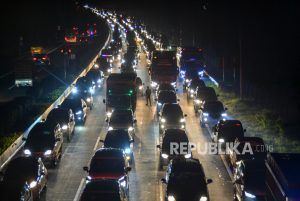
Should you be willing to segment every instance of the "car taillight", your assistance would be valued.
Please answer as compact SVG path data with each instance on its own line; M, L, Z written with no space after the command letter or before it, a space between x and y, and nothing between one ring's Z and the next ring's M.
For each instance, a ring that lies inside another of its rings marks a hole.
M71 53L71 49L69 49L68 52Z
M42 60L46 60L47 58L48 57L43 57Z
M36 61L38 59L35 57L34 56L33 61Z
M242 125L240 124L235 124L236 127L240 127Z

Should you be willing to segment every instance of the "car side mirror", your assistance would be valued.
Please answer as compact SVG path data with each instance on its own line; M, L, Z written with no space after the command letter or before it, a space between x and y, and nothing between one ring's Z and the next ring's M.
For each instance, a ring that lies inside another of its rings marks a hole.
M209 184L213 182L213 180L211 179L207 179L206 183Z
M89 170L87 166L84 166L83 169L84 171L88 172Z
M184 117L187 117L187 114L184 114Z
M159 145L155 146L160 149L162 147Z
M167 184L167 182L165 178L162 178L161 181L163 184Z
M127 172L129 172L133 169L130 167L126 167L125 170Z
M104 98L103 101L104 105L106 102L106 100Z
M242 131L246 132L246 129L245 129Z
M28 139L24 137L23 136L22 140L25 141Z

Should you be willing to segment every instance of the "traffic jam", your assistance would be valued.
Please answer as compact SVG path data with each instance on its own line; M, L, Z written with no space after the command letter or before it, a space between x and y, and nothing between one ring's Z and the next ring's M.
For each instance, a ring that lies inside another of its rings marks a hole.
M143 24L139 24L115 12L100 10L86 6L86 8L106 21L110 29L110 43L101 52L90 70L83 76L77 78L68 96L56 107L51 110L46 118L34 125L27 137L23 137L24 145L17 157L13 158L2 173L1 190L4 200L21 200L25 201L38 200L46 193L47 183L51 178L50 170L57 168L63 159L63 147L74 139L78 128L84 128L91 112L96 110L99 104L99 94L102 90L104 94L100 107L104 107L105 113L97 114L105 116L106 135L98 141L103 145L94 151L87 165L81 168L85 178L77 200L84 201L131 201L131 175L135 170L135 155L134 148L137 147L138 120L136 112L140 107L155 108L155 124L158 129L154 130L157 144L153 149L158 152L158 171L163 171L163 176L157 185L163 186L161 201L211 201L209 186L216 181L205 175L208 170L201 160L194 156L196 152L220 157L231 179L232 200L245 201L255 200L278 201L300 201L298 173L300 156L296 154L286 154L272 153L262 138L248 135L241 121L231 116L225 104L220 101L216 90L218 83L206 71L206 66L203 54L204 50L198 47L188 46L163 48L160 42L150 35ZM189 138L187 118L197 122L202 130L206 130L210 136L208 145L200 144ZM50 59L35 47L33 61L50 64ZM186 114L182 105L183 98L192 105L194 116ZM138 73L142 59L144 57L146 78ZM69 33L64 40L73 43L77 36ZM87 35L98 34L90 24ZM68 52L68 48L60 50ZM120 67L116 67L116 63L120 63ZM143 124L151 124L144 120ZM137 103L142 100L142 105Z

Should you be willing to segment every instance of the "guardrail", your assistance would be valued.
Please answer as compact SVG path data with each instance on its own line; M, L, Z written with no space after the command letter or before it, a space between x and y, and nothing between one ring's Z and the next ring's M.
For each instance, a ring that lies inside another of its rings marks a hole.
M74 88L73 84L75 84L78 78L83 76L87 74L87 73L93 66L95 62L101 54L102 50L106 47L107 47L109 43L111 40L111 33L109 30L109 34L107 39L105 43L101 49L88 65L70 85L57 100L48 107L43 114L38 117L25 131L8 149L1 154L0 159L0 172L5 166L19 151L24 145L25 143L22 139L23 137L27 137L27 136L32 128L39 122L43 119L46 118L49 113L52 109L56 107L64 101L68 96L71 93L73 86Z

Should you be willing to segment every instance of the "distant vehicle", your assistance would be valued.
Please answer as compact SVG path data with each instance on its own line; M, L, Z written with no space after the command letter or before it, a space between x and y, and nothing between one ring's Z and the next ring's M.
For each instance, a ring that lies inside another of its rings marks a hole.
M23 154L26 156L31 156L42 159L44 163L50 164L52 166L56 166L58 162L61 158L62 154L63 138L63 134L62 134L60 125L58 124L54 127L43 122L39 122L41 123L38 123L33 127L29 133L27 138L22 139L26 141L23 150Z
M157 100L156 109L157 114L159 113L163 104L168 103L178 103L176 102L180 99L177 99L176 93L173 91L172 91L163 90L158 93L158 98L155 99L156 102Z
M101 140L102 143L103 141L103 148L114 148L121 149L125 152L126 156L126 157L130 162L133 158L133 149L132 151L133 145L133 141L134 143L133 137L129 132L129 131L122 129L118 129L114 130L109 130L106 135L105 140Z
M97 36L97 24L95 23L90 23L92 24L88 23L86 26L86 32L88 37L92 37Z
M32 59L35 65L44 65L48 66L52 63L50 63L50 59L48 55L49 54L44 53L40 53L42 54L34 54L32 55Z
M191 148L189 142L186 132L182 129L166 129L163 134L161 143L156 147L159 148L160 152L159 168L161 169L168 164L171 159L178 157L191 158L192 156ZM171 147L173 146L172 143L176 143L178 149L173 152L174 153L171 152L172 148ZM181 154L180 148L181 146L185 147L185 151L181 151L183 152Z
M103 49L101 53L101 56L99 57L106 58L107 58L110 63L113 63L114 59L115 61L113 50L111 49Z
M46 187L48 178L48 173L46 168L41 160L34 157L17 157L11 161L8 165L4 174L3 175L3 179L1 184L5 184L9 186L15 185L15 190L8 192L13 193L18 193L15 196L20 198L15 200L24 200L26 199L20 199L21 196L27 197L27 200L31 200L31 195L34 200L38 200L41 194ZM16 190L18 192L12 192ZM26 194L22 195L22 192ZM1 193L2 191L4 189L1 189ZM9 199L14 200L16 199Z
M99 180L93 181L86 183L86 184L79 200L82 201L129 201L128 197L129 197L126 187L124 181L113 180L109 179L102 179L104 180Z
M118 180L116 181L122 182L122 186L123 186L126 193L128 193L129 189L129 176L128 174L130 170L131 172L131 167L129 167L128 161L124 152L122 149L106 148L102 148L97 150L92 158L90 163L89 168L87 166L82 169L87 172L88 172L88 177L87 175L86 179L88 182L92 181L101 181L109 179Z
M265 170L264 161L262 160L241 160L237 165L234 175L234 200L237 201L247 201L264 200L265 192Z
M214 142L222 143L221 144L222 146L229 142L234 142L236 138L243 138L244 136L245 129L243 129L242 123L238 120L225 120L227 121L220 120L213 128L213 134L212 138Z
M207 184L213 183L211 179L206 179L202 164L196 159L174 158L176 159L171 160L168 166L165 178L161 179L162 183L166 185L163 186L165 193L165 200L172 201L210 201Z
M185 117L188 115L184 114L183 114L182 110L179 104L177 103L165 103L162 107L159 113L159 132L161 133L166 129L172 128L176 128L185 129Z
M64 101L59 107L66 109L71 109L75 114L75 120L76 124L78 123L84 124L87 116L87 105L83 99L78 97L74 97L72 98L68 98L64 100Z
M246 145L248 146L247 143L248 143L251 149L252 153L247 152L243 154L239 154L231 148L230 147L231 150L229 152L229 158L230 166L234 168L235 168L239 161L244 160L259 160L263 161L266 159L268 150L264 143L263 139L258 137L244 137L242 138L236 138L236 141L235 139L234 144L238 144L237 149L239 153L242 153Z
M127 130L133 137L135 134L135 126L136 120L134 117L133 111L130 109L115 109L112 113L110 118L108 120L107 118L108 126L109 126L108 130L121 129Z
M205 124L210 124L215 125L220 120L225 120L227 119L227 115L226 110L228 109L224 107L222 102L218 101L206 101L200 109L199 118L200 116L200 123L201 127L204 127Z
M196 93L196 90L199 86L199 88L204 87L205 87L205 85L204 81L198 78L193 78L195 79L189 80L189 84L187 86L187 99L190 100L188 99L193 99L195 97Z
M99 68L104 74L105 76L109 75L112 71L112 65L110 61L109 61L110 59L105 56L100 56L96 61L94 65L95 68Z
M76 44L77 42L77 35L76 37L75 33L70 32L66 34L64 39L65 41L65 43L71 43Z
M291 201L296 200L294 201L300 200L300 187L299 183L300 179L300 174L298 173L300 168L300 154L294 153L268 153L267 159L265 163L266 169L265 185L266 187L266 201Z
M195 94L194 103L194 110L196 114L198 113L200 109L203 105L205 101L217 101L217 96L214 89L211 87L198 87L196 90Z
M45 123L46 123L50 125L55 125L59 124L61 127L62 131L65 136L67 136L67 140L70 141L71 137L74 133L75 129L75 115L72 110L73 109L55 108L51 110L48 115Z

